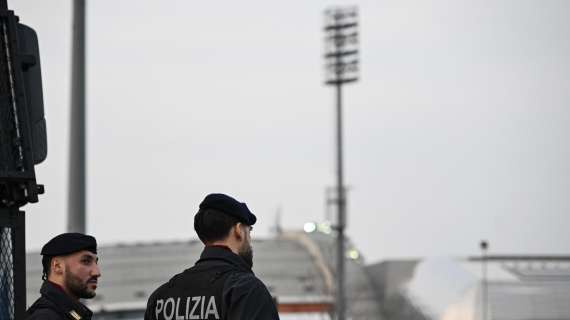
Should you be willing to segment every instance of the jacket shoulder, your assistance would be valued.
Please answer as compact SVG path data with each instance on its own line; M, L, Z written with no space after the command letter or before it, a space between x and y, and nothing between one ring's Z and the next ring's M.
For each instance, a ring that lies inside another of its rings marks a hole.
M57 320L64 319L63 315L61 315L58 311L54 309L50 306L46 304L42 304L32 308L28 309L26 320Z
M274 320L279 318L273 298L264 283L252 273L237 273L228 277L224 291L224 302L227 308L228 319L245 319L256 320L260 319L267 320L271 319Z
M263 282L252 273L246 272L233 272L228 278L226 284L232 287L245 289L260 288L266 288Z
M245 297L264 300L267 299L271 300L271 294L263 282L252 273L238 272L230 275L226 280L224 287L224 297L233 297L229 300L238 300Z

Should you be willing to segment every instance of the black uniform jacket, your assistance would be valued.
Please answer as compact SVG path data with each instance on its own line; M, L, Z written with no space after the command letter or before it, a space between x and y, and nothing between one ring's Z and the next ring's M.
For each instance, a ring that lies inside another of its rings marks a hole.
M68 296L63 290L63 289L48 281L45 280L40 290L41 295L27 311L27 320L58 320L62 319L69 320L90 320L92 316L92 312L86 307L84 305Z
M279 319L275 304L265 285L255 276L251 269L241 257L224 247L208 246L203 251L200 258L194 266L176 275L168 282L159 287L149 298L144 320L214 319L239 320L243 319L252 320L260 319L267 320Z

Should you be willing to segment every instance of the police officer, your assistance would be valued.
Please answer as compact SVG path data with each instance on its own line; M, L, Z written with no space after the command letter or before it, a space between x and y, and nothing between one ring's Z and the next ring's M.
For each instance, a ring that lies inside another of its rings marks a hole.
M144 320L219 319L229 319L234 320L245 319L250 320L261 319L266 320L279 319L275 304L265 285L252 273L253 257L250 232L257 219L246 205L225 194L209 194L202 202L194 219L194 228L205 247L199 259L194 266L176 275L156 290L149 298Z
M98 265L97 248L96 238L79 233L65 233L57 236L44 245L41 251L43 271L43 283L40 290L41 295L27 311L27 320L57 320L61 319L74 320L91 320L92 312L81 303L79 299L87 299L95 297L98 279L101 275Z

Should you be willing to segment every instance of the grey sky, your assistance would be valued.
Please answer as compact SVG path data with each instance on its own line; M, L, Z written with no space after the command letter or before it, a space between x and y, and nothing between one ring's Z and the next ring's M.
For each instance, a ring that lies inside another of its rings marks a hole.
M346 183L350 186L348 234L369 261L392 257L476 254L479 239L488 238L493 253L570 253L570 144L566 141L570 133L570 1L292 1L274 2L106 1L88 1L88 172L88 230L103 243L184 239L194 236L191 219L202 197L211 192L227 192L248 203L260 219L257 236L268 236L280 206L284 228L299 229L308 220L323 220L325 213L324 187L334 185L333 90L323 85L323 11L332 4L355 4L359 6L361 26L361 81L345 88ZM47 185L40 203L27 206L27 245L34 250L65 228L71 12L70 1L8 1L22 21L37 30L40 40L49 149L48 160L37 168L38 181Z

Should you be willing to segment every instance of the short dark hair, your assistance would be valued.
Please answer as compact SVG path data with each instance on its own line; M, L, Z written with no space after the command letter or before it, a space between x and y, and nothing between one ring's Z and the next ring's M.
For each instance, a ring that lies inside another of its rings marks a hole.
M194 228L202 242L211 242L225 239L229 234L231 228L239 222L236 218L216 209L205 208L198 211L194 218Z
M52 256L49 256L45 255L43 256L42 257L42 264L43 268L42 275L42 280L47 280L48 276L50 272L51 266L51 260Z

